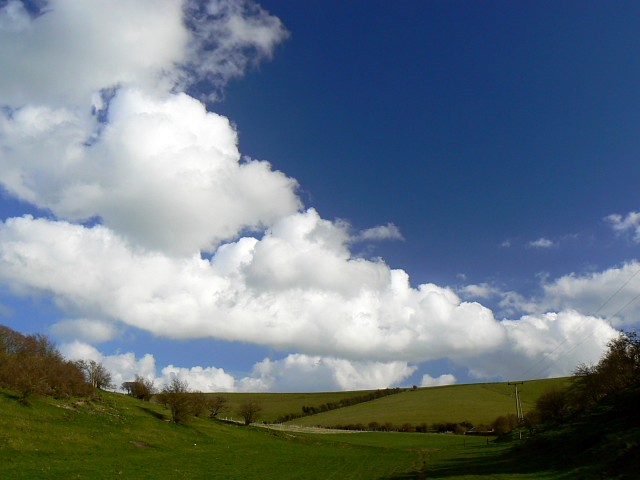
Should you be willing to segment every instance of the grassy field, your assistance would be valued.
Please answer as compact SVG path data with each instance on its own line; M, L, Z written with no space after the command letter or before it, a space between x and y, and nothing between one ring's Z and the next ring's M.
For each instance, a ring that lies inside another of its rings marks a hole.
M278 431L264 427L246 427L223 423L207 418L194 418L185 425L176 425L167 421L169 413L163 406L138 400L116 393L101 392L102 401L65 401L42 398L33 399L30 405L22 405L11 392L0 390L0 479L108 479L112 478L231 479L409 479L432 478L465 479L489 478L502 479L534 479L601 478L584 467L594 454L581 455L582 447L575 444L576 455L570 468L562 467L564 447L544 447L552 441L543 436L533 446L539 449L537 455L524 457L510 451L513 443L496 441L491 437L476 437L439 434L380 432L313 434L303 429ZM612 458L619 453L635 456L637 430L629 431L621 441L617 438L622 427L608 418L603 423L617 439L606 455ZM452 392L454 388L437 388L409 392L371 402L382 402L401 397L418 398L426 392ZM299 401L309 405L308 397L286 396L288 407ZM529 391L546 388L544 383L530 382ZM492 384L481 390L500 394L500 387ZM556 435L553 439L563 446L567 440ZM328 394L308 394L324 400ZM469 386L460 386L461 392L469 393ZM620 411L618 405L606 411ZM452 393L442 398L453 399ZM272 394L274 403L279 394Z
M108 479L112 478L145 479L149 478L202 479L401 479L422 478L424 469L445 465L459 457L472 458L500 454L506 447L495 444L487 445L487 438L467 438L449 435L385 433L368 433L317 435L274 431L266 428L229 425L206 419L194 419L186 425L175 425L165 421L168 413L161 405L145 403L118 394L102 393L103 401L59 401L48 399L35 399L30 406L21 405L9 392L3 391L0 397L0 479ZM532 478L527 475L497 478Z
M221 395L229 400L231 411L223 414L221 416L240 420L239 416L233 413L242 402L249 400L259 403L263 408L260 420L268 422L273 422L278 418L285 415L293 413L302 413L302 406L314 406L328 403L329 402L338 402L343 399L353 397L371 391L342 391L338 392L291 393L230 393L208 394L206 395Z
M419 456L414 452L395 448L383 449L371 446L325 441L326 436L299 435L258 428L227 425L208 419L194 419L186 425L174 425L164 420L168 413L162 406L146 403L117 394L104 393L102 402L64 402L47 399L37 399L29 406L20 405L6 390L0 396L0 479L73 478L95 479L100 478L162 478L185 479L210 478L258 478L262 479L307 478L372 479L410 472Z
M382 424L389 422L395 425L443 422L457 422L468 421L475 425L491 423L497 416L515 412L515 400L513 394L513 387L503 383L486 383L424 388L409 390L372 401L297 419L290 422L299 425L328 426L361 423L365 425L374 421ZM225 394L233 404L248 398L254 399L264 406L263 420L268 422L286 413L300 413L303 405L316 405L356 395L361 392L338 392L336 393L284 394ZM559 378L530 381L518 386L525 411L531 409L542 392L548 388L564 386L569 382L569 378Z

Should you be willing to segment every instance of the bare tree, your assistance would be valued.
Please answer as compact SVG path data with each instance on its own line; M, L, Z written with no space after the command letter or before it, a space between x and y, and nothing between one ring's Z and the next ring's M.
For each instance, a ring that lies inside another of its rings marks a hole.
M79 360L75 363L83 372L88 383L90 383L94 388L103 389L113 388L112 377L109 371L102 364L92 360Z
M225 397L219 395L207 399L207 403L206 405L209 412L209 416L214 419L218 414L229 411L230 407L228 399Z
M198 391L190 393L191 411L194 416L199 417L208 412L208 408L207 404L208 400L206 395L202 392Z
M252 401L245 401L238 407L237 412L244 420L245 425L249 425L257 420L262 410L262 406L256 402Z

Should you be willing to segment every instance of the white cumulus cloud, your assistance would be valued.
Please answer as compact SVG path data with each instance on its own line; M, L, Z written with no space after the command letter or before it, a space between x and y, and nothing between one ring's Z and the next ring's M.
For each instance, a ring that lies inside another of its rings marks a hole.
M440 386L451 385L456 383L456 377L451 374L443 374L437 377L433 377L428 374L424 374L421 380L421 386L425 387Z
M507 340L501 349L478 356L463 355L460 364L465 365L473 375L479 378L487 378L498 375L504 379L526 379L565 376L570 375L578 364L596 362L610 340L617 335L617 331L599 318L586 316L570 309L556 313L548 313L537 315L526 315L517 320L506 320L502 322L506 330Z
M53 324L50 329L54 336L69 339L74 339L89 343L101 343L113 339L117 334L115 326L111 323L89 319L66 319Z
M251 379L244 379L244 383L255 389L274 391L319 391L356 390L391 387L400 383L415 371L416 367L401 361L383 362L359 361L350 361L333 357L312 356L299 354L292 354L281 360L274 361L266 359L255 365Z
M171 338L192 338L211 337L249 342L308 353L357 359L421 361L464 351L488 351L504 341L504 329L489 310L477 303L462 302L452 290L428 284L412 289L405 271L391 269L382 262L350 257L343 228L321 219L313 209L278 221L261 239L247 237L220 247L210 261L199 256L177 257L133 247L110 229L99 225L90 228L65 222L27 217L10 219L0 225L0 280L18 291L51 294L61 306L82 312L88 317L108 319Z
M131 381L138 375L150 380L155 380L156 372L155 358L150 354L146 354L142 357L138 359L134 353L130 352L122 354L108 355L104 355L94 347L86 343L78 341L62 344L59 348L60 352L69 360L92 360L102 364L112 376L112 385L118 390L124 381ZM155 386L159 386L157 382Z
M190 391L213 392L224 392L236 390L236 381L234 377L220 368L212 367L204 367L198 366L189 368L179 367L170 365L162 369L161 376L156 382L157 386L161 388L163 385L167 385L174 377L186 383Z
M572 308L589 315L598 315L608 319L611 323L620 327L638 326L640 316L640 261L630 261L618 267L612 267L603 271L579 275L575 274L566 275L559 278L543 284L543 297L537 301L537 309L557 309Z
M297 183L280 172L273 171L268 163L249 159L241 161L237 146L237 135L227 118L206 111L200 102L184 94L172 95L159 99L134 90L123 89L111 100L108 123L97 140L89 145L85 143L88 132L81 119L65 109L52 110L44 107L26 107L12 114L0 115L0 166L6 174L0 180L8 191L23 199L54 212L58 217L76 221L99 217L105 224L141 246L184 254L211 249L222 240L233 238L244 228L263 228L277 219L298 209L300 204L295 193Z
M554 247L557 245L551 240L543 237L536 240L530 241L527 245L532 248L540 248L545 249Z
M289 389L295 384L347 389L394 385L411 375L419 362L447 357L481 375L510 374L516 369L555 355L556 365L544 373L565 372L574 359L596 359L613 330L601 319L570 308L572 279L551 283L538 305L548 304L559 312L540 312L515 320L496 321L492 311L479 303L464 301L450 288L429 283L413 286L406 271L351 254L350 246L355 242L403 238L393 223L351 234L345 222L324 220L315 209L305 209L296 193L298 183L264 161L243 157L238 149L238 135L230 120L211 111L199 98L216 99L225 83L267 57L288 34L281 21L252 2L240 0L183 1L179 0L51 0L41 15L31 15L19 1L4 2L0 12L0 184L7 193L50 212L47 218L13 217L0 222L0 282L13 293L49 295L70 318L50 327L67 342L61 347L67 357L95 359L113 369L116 383L131 379L136 374L155 379L155 358L149 354L138 360L133 353L104 356L90 344L115 338L116 332L131 327L172 339L211 338L248 342L285 352L286 358L259 362L250 376L237 379L218 367L164 367L158 381L178 375L200 390ZM584 303L595 277L578 288L573 300ZM621 230L633 227L635 216L611 221ZM466 291L480 299L489 289L478 285ZM543 237L530 245L548 248L554 244Z
M357 235L354 240L359 241L371 241L394 240L404 240L404 238L396 225L390 223L386 225L382 225L364 230Z
M612 214L606 217L605 220L612 225L611 226L615 232L620 234L628 232L632 232L633 239L636 243L640 243L640 212L631 211L625 216L618 214Z
M174 71L176 63L186 58L190 35L182 20L180 0L84 0L80 2L71 0L50 0L43 14L31 19L20 2L11 2L0 10L0 61L3 73L0 77L0 103L17 107L27 104L46 104L56 107L66 105L81 106L89 110L91 98L103 89L134 84L148 90L167 89L175 80L166 78L169 72ZM13 24L14 28L6 28L7 24Z

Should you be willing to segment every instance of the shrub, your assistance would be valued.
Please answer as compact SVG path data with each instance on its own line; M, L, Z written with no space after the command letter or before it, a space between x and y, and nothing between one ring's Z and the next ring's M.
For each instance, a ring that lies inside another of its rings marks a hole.
M122 385L123 390L126 390L128 394L136 398L144 401L148 401L152 398L155 393L155 388L153 380L147 379L137 374L133 382L124 382Z
M196 417L200 417L205 414L208 414L207 402L207 398L205 394L198 391L190 394L191 409L191 413Z
M569 403L569 398L567 390L563 389L553 388L554 389L549 389L542 393L536 401L536 411L540 422L547 423L557 424L562 423L570 412Z
M405 423L400 427L400 431L403 432L414 432L415 430L415 429L409 422Z
M158 400L169 408L171 412L171 420L175 423L184 423L191 414L193 413L191 401L187 382L174 377L162 390L158 396Z
M27 403L29 398L33 395L48 395L61 398L65 398L74 395L84 396L91 393L91 387L87 384L81 371L74 363L65 360L52 343L46 336L40 334L30 335L23 335L5 326L0 326L0 386L17 392L21 401Z
M497 417L492 424L492 427L497 435L503 435L511 431L518 426L519 422L517 416L514 414L508 414L510 415L501 416Z
M415 431L421 433L427 433L428 431L428 426L427 424L423 422L415 427Z
M104 365L93 360L78 360L76 363L79 369L83 372L88 383L90 383L95 389L105 389L114 388L111 375Z
M214 419L219 414L230 410L229 402L227 398L222 396L216 396L207 398L206 406L209 412L209 416Z
M623 332L608 343L608 350L597 365L579 365L574 372L576 379L569 392L573 406L579 410L589 408L596 404L603 398L611 394L620 392L630 387L640 385L640 340L636 332Z
M249 425L257 420L262 410L262 406L256 402L252 401L244 401L238 408L237 413L243 418L245 425Z

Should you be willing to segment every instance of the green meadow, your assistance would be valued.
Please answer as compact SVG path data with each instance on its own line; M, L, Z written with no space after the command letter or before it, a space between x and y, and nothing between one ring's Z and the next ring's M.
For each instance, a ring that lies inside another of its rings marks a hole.
M261 421L274 422L280 417L293 413L300 414L303 406L311 406L325 404L329 402L335 402L369 392L355 391L342 391L338 392L291 393L226 393L206 394L209 395L221 395L229 400L230 410L220 416L240 420L240 417L233 413L241 403L248 400L258 402L263 409L260 418Z
M271 479L393 479L436 478L444 472L447 478L475 478L451 470L451 466L474 462L498 464L511 444L496 442L493 438L440 434L386 432L338 433L315 433L300 427L299 422L289 423L290 429L276 430L262 426L247 427L206 418L192 418L184 425L169 423L169 412L164 406L151 402L144 402L118 393L100 392L100 400L58 400L46 397L34 397L28 405L21 404L11 391L0 390L0 479L38 479L161 478L184 479L214 478ZM435 419L455 419L453 412L459 413L461 419L489 418L503 406L502 415L514 409L507 385L487 384L417 389L320 415L350 412L363 421L371 421L390 409L398 410L390 418L393 422ZM250 398L263 404L265 419L303 407L349 397L362 392L303 394L228 394L233 403ZM546 472L538 468L535 472L499 471L491 478L562 478L555 472ZM453 401L458 395L465 398L474 394L478 403L490 406L489 412L480 412L474 402L466 400ZM459 410L473 404L473 409L466 412Z
M337 479L409 478L423 466L426 450L443 449L458 452L465 448L460 437L418 434L310 434L276 431L261 427L249 427L227 424L206 418L193 418L185 425L176 425L167 421L168 413L163 406L133 399L120 394L101 392L102 401L63 401L46 398L35 399L28 405L20 404L9 391L2 391L0 397L0 479L66 478L92 479L101 478L245 478L278 479L284 478ZM474 438L466 446L486 444L486 438Z
M299 418L287 423L306 426L323 426L327 427L352 423L361 423L365 425L371 422L385 423L389 422L395 425L443 422L458 422L466 421L475 425L482 424L489 424L499 416L515 412L514 387L503 383L484 383L412 389L364 403ZM303 406L317 406L331 402L336 403L343 399L353 397L368 392L329 392L325 393L237 393L221 394L229 399L233 411L244 400L254 400L264 407L260 420L271 422L284 415L292 413L301 414ZM545 390L556 387L561 389L571 381L569 377L528 381L523 385L518 385L521 400L525 411L533 408L535 401ZM222 415L236 419L240 418L230 413Z

